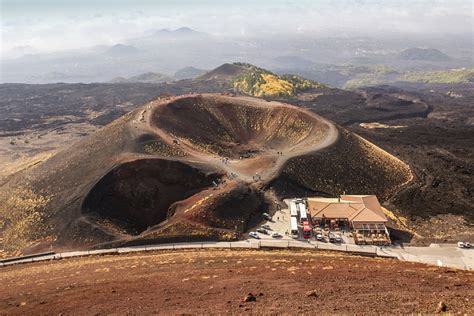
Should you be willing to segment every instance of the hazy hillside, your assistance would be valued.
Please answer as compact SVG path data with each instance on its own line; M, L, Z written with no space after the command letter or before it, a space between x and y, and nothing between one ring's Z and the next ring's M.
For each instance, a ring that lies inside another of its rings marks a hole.
M413 60L430 61L434 62L443 61L448 61L452 58L437 49L429 48L409 48L398 54L398 58L406 60Z
M135 47L128 45L121 44L117 44L112 46L105 51L105 54L110 56L117 57L127 57L132 56L137 54L141 51Z
M186 79L191 79L206 73L206 70L200 69L190 66L189 66L181 69L176 72L175 71L174 78L175 78L179 80Z
M152 72L148 72L139 75L128 78L121 77L117 77L109 81L111 83L153 83L170 82L175 80L174 78L165 74L156 73Z
M454 69L450 70L441 71L413 72L409 72L398 77L398 80L405 81L415 82L432 83L449 83L453 84L464 83L474 83L474 69Z
M344 86L345 89L352 89L377 85L394 83L400 81L427 83L444 83L453 84L474 83L474 69L449 69L451 70L427 71L413 71L389 73L390 74L365 73L347 81Z

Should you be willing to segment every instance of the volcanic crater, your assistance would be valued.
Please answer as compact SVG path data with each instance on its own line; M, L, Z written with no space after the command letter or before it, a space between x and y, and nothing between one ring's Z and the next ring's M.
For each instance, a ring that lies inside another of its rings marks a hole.
M259 155L264 153L285 152L296 150L303 151L320 142L328 133L330 126L326 121L311 113L303 111L298 108L280 104L268 104L264 102L247 99L236 101L217 98L190 97L192 98L182 98L156 109L153 114L152 124L181 140L185 140L199 149L210 153L231 158L241 158L244 152Z
M295 193L312 192L334 195L347 191L356 194L376 193L383 197L410 180L411 174L407 165L379 148L335 125L331 122L305 109L282 103L247 97L215 94L190 95L159 98L124 116L44 162L11 177L0 186L0 202L11 212L0 212L8 221L4 236L15 236L15 245L0 242L5 251L36 251L50 247L77 248L184 240L226 240L239 238L240 234L258 223L259 214L264 211L271 212L274 198L283 198ZM43 201L33 209L39 214L37 223L26 218L22 206L25 199L29 201ZM36 198L24 197L20 194L26 190ZM11 199L12 189L19 193L16 199ZM351 174L357 175L357 180L351 179Z
M210 187L217 175L211 174L205 174L199 170L181 162L161 159L141 159L122 164L116 167L99 180L86 197L82 205L85 214L94 214L110 221L119 226L130 234L136 235L172 216L174 208L174 202L185 199L206 188Z

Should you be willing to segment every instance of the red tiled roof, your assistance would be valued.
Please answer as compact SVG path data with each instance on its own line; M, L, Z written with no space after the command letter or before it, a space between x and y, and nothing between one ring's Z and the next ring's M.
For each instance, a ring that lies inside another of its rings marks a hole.
M375 195L344 195L339 199L313 198L308 198L309 209L312 217L321 218L335 218L339 219L346 218L350 221L357 223L358 222L387 222L387 219Z

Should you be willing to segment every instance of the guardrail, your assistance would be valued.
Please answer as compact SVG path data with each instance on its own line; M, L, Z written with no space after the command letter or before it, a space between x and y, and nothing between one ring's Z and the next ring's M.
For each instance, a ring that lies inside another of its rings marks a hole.
M115 248L57 253L51 252L12 258L4 259L0 261L0 267L24 263L36 262L95 255L101 255L118 254L148 251L191 249L209 249L213 248L230 249L259 249L263 248L272 249L277 248L288 249L292 248L297 249L304 249L323 250L347 252L356 254L392 258L398 258L398 257L378 251L378 248L344 244L339 245L331 244L313 243L298 241L276 240L261 240L257 242L252 242L248 241L226 242L202 242L174 243L134 246Z
M7 263L13 261L28 259L38 257L47 256L55 254L56 253L51 251L49 252L40 253L34 254L21 256L17 257L2 259L0 259L0 263Z

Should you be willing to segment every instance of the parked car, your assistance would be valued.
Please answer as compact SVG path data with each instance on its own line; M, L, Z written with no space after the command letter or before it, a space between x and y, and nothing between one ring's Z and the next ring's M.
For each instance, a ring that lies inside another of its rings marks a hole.
M334 241L335 243L335 235L333 233L329 233L329 237L328 235L329 239L329 241L333 243Z
M458 242L458 247L462 248L466 248L468 249L472 247L470 243L468 242Z
M272 219L271 215L267 213L263 213L262 216L263 218L270 221L271 219L272 221Z
M321 234L317 234L316 236L316 240L321 241L323 241L323 235Z
M275 238L279 238L283 237L280 233L276 232L273 232L271 235L271 237Z
M342 238L341 235L337 234L336 236L335 234L335 242L340 243L342 242Z
M266 230L272 230L268 224L265 224L260 227Z
M260 239L260 236L258 236L257 232L251 232L250 231L249 236L256 239Z
M259 234L260 233L264 234L269 235L269 233L267 229L263 228L259 228L256 230Z

